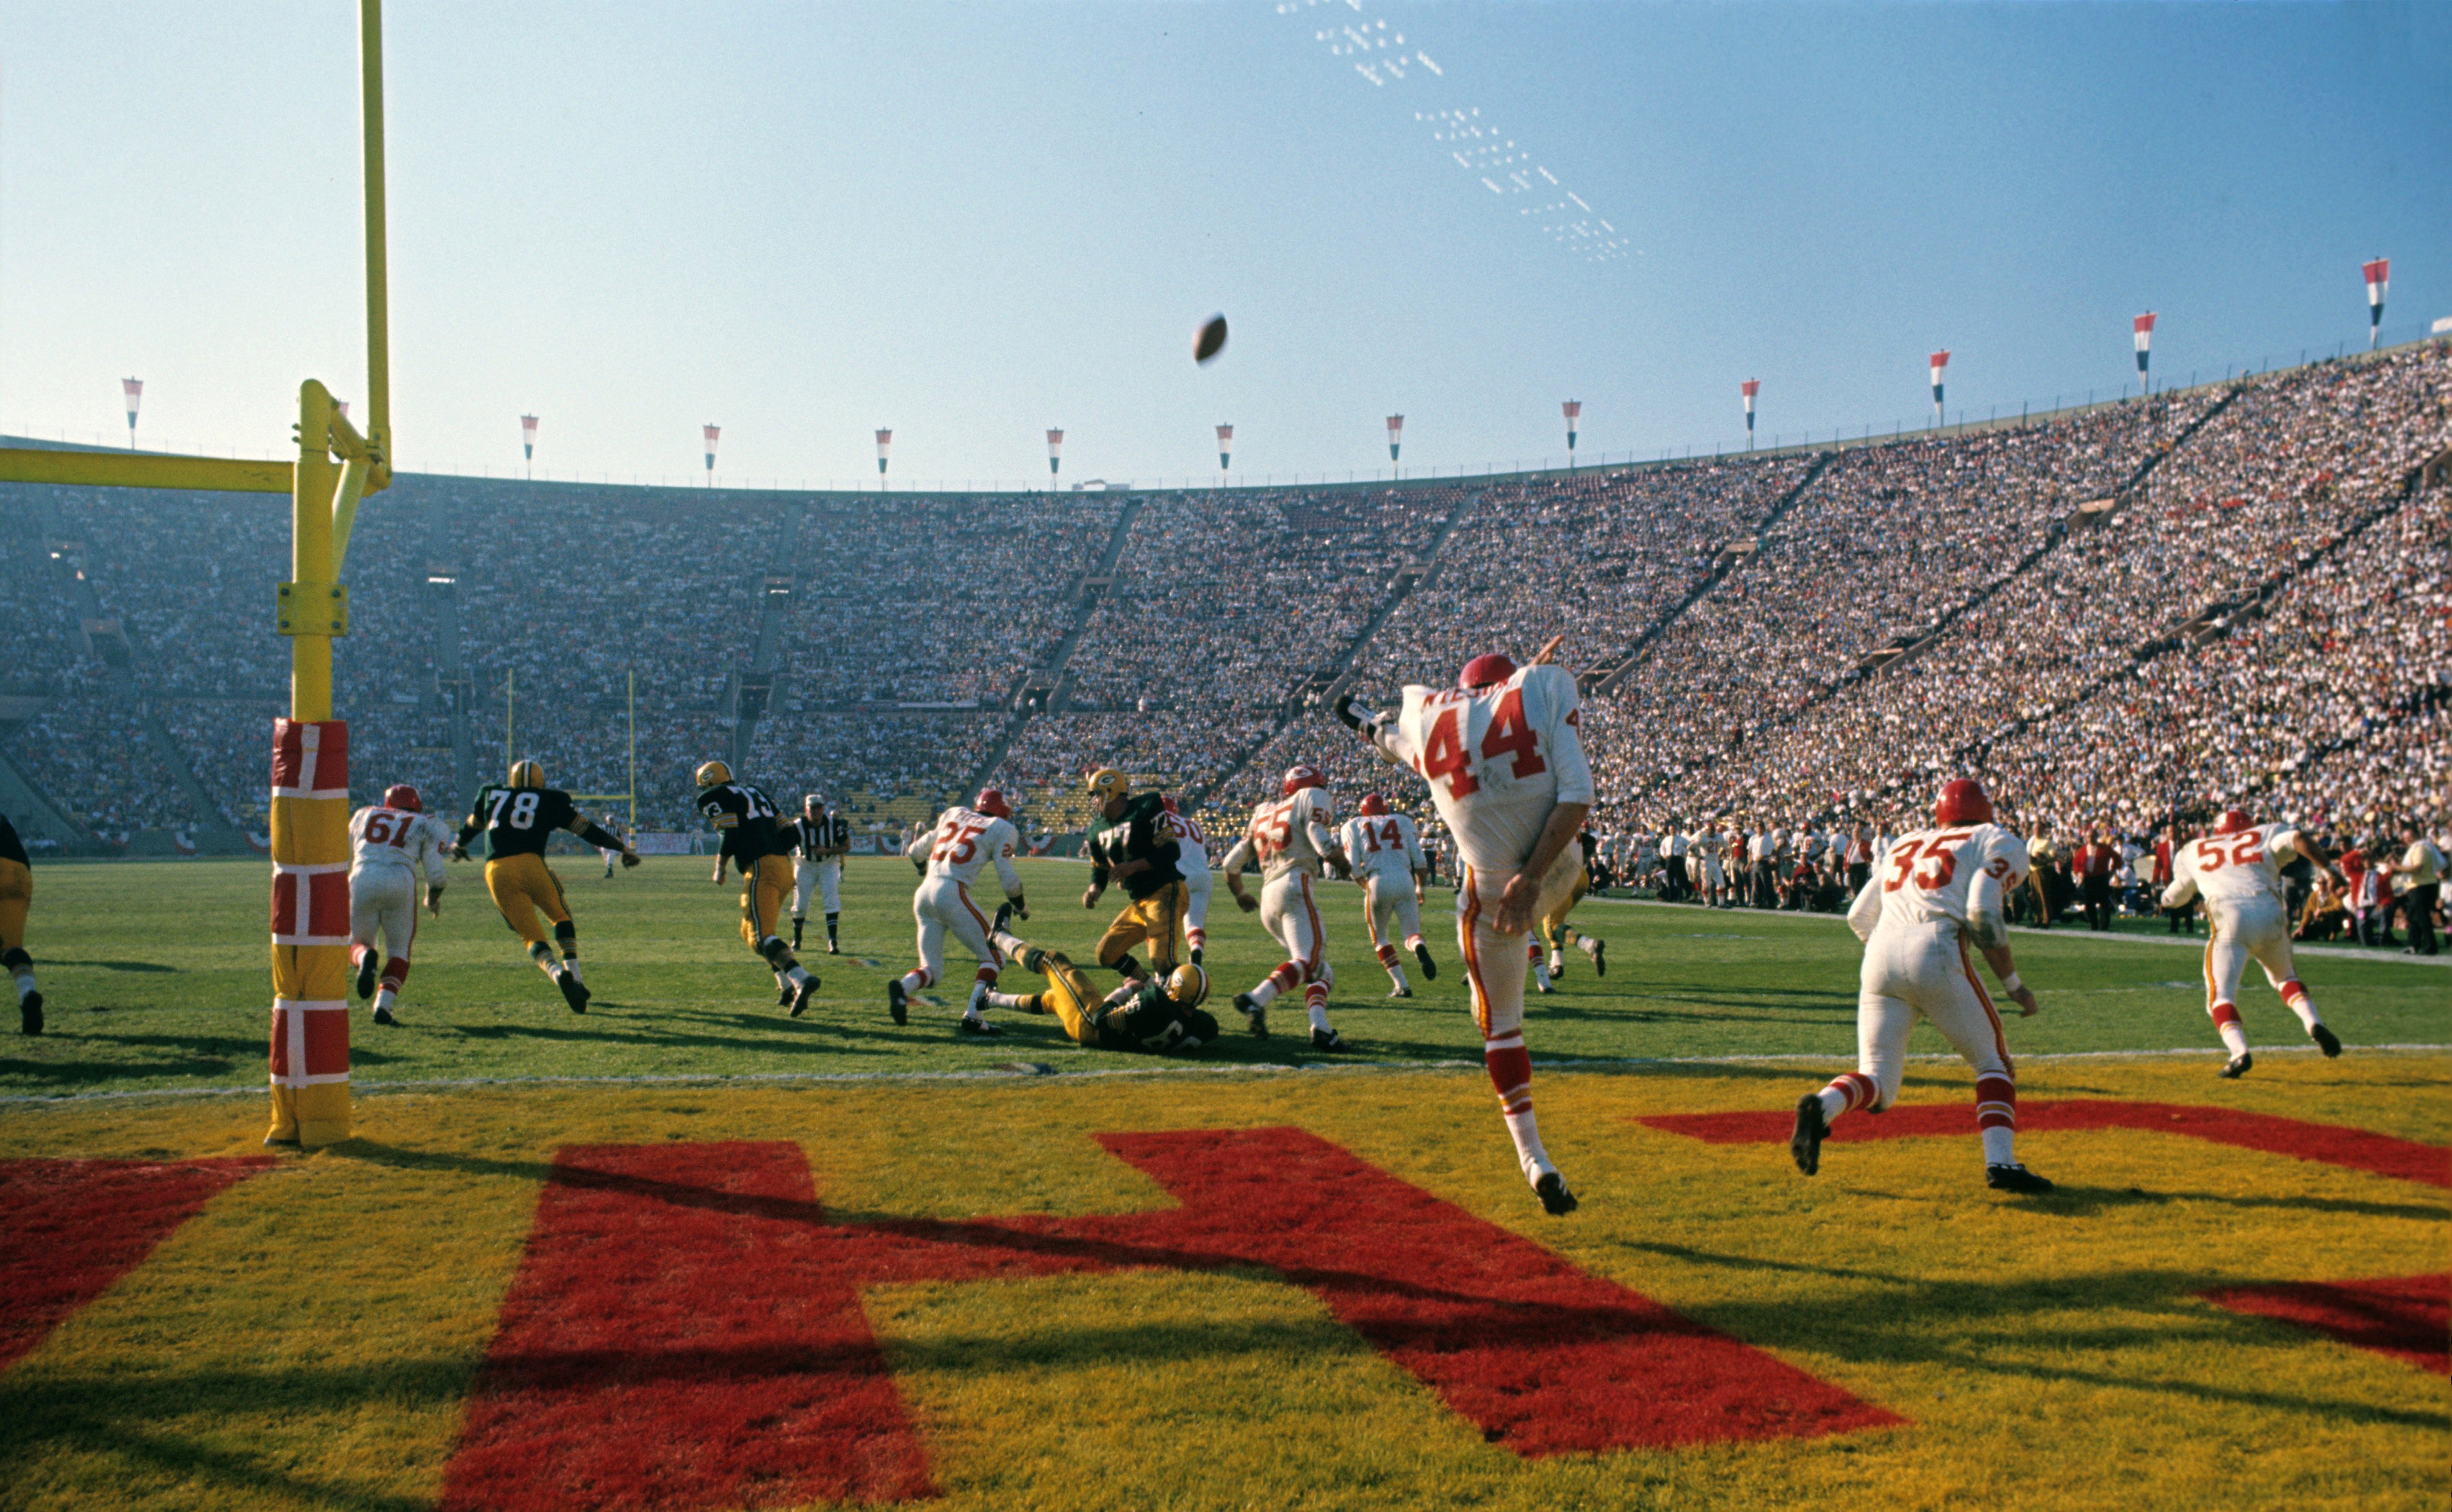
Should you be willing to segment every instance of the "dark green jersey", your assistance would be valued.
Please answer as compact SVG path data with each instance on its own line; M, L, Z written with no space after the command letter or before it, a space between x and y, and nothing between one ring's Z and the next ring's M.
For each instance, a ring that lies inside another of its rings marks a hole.
M748 783L727 782L702 790L697 807L722 835L721 855L746 870L768 855L790 855L793 850L792 837L779 825L777 808L761 789Z
M1120 817L1111 821L1100 815L1093 815L1086 851L1093 865L1093 883L1105 886L1115 866L1126 860L1144 860L1149 865L1118 879L1133 899L1143 898L1182 878L1177 863L1181 849L1165 821L1163 795L1153 792L1130 795Z
M29 859L20 838L10 820L4 815L0 815L0 860L13 861L20 865L30 865Z
M458 837L465 847L480 831L486 835L489 855L544 854L550 836L556 830L570 829L581 822L580 813L567 792L546 788L514 788L491 784L482 790Z

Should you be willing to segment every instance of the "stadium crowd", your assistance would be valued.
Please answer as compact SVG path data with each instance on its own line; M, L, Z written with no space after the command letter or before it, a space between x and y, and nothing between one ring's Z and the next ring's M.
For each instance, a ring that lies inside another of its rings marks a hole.
M744 773L782 797L822 790L883 827L944 801L988 761L1036 824L1064 828L1081 769L1110 762L1193 797L1228 827L1296 758L1420 810L1417 780L1368 762L1318 704L1332 680L1380 705L1493 644L1525 654L1555 634L1590 686L1584 720L1613 854L1667 876L1673 833L1756 882L1755 839L1894 820L1942 770L1981 771L2048 835L2112 828L2134 844L2188 806L2235 795L2351 827L2442 816L2447 490L2408 481L2451 441L2452 349L2441 343L2037 422L1840 449L1517 479L1353 489L824 498L405 477L366 505L348 556L353 636L338 643L335 686L362 796L404 777L456 804L455 713L484 780L514 750L578 793L627 790L634 677L641 824L692 828L687 772L745 736ZM5 752L23 776L97 833L263 824L265 725L285 694L287 647L269 632L269 584L288 575L284 500L0 487L0 626L17 646ZM1034 672L1053 708L1023 708Z

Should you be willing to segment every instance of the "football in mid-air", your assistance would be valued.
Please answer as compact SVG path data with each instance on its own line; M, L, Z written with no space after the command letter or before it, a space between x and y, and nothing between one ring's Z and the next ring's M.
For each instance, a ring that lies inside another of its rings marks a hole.
M1205 364L1216 357L1222 350L1227 341L1228 325L1223 314L1216 314L1203 323L1196 332L1194 346L1194 355L1197 363Z

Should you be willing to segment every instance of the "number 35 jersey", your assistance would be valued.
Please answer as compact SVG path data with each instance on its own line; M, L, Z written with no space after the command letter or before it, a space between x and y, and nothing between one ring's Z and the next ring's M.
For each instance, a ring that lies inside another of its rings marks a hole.
M1369 732L1384 756L1421 775L1466 863L1478 872L1511 874L1522 869L1555 804L1592 802L1595 788L1578 733L1579 696L1572 674L1553 665L1538 664L1522 668L1505 683L1475 690L1406 687L1401 713Z
M2285 897L2279 869L2303 853L2301 835L2287 825L2275 824L2221 835L2207 835L2174 849L2175 878L2162 898L2165 908L2184 907L2192 895L2203 895L2210 905L2236 905L2265 897L2280 903Z
M1970 922L1978 902L1975 891L1979 877L1990 878L1982 911L1997 919L2004 903L2001 895L2022 884L2031 869L2026 843L2012 832L1993 823L1911 833L1892 842L1849 910L1849 921L1860 938L1869 939L1876 928L1919 927L1947 922L1964 930Z
M462 834L466 836L481 830L486 835L489 857L520 854L544 854L551 834L578 822L580 815L568 794L561 790L489 785L481 791Z

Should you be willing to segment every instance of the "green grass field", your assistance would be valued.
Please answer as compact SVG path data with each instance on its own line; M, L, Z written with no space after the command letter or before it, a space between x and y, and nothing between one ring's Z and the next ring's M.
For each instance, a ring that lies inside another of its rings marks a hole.
M825 981L819 1005L798 1023L775 1010L771 979L737 937L736 888L711 886L703 858L654 858L607 881L588 856L559 859L596 1001L584 1018L569 1013L489 906L475 864L454 866L441 919L423 921L399 1029L356 1020L353 1078L357 1084L509 1077L721 1076L985 1070L1018 1060L1066 1070L1150 1066L1148 1058L1076 1049L1045 1019L1006 1019L1007 1035L988 1042L951 1033L959 998L915 1005L910 1025L897 1029L884 1012L884 983L912 962L909 867L889 858L853 861L845 886L844 957L808 956ZM266 868L260 863L190 861L44 866L28 936L50 1007L50 1031L0 1051L0 1095L262 1086L267 1013ZM1557 995L1533 999L1527 1034L1537 1060L1852 1054L1857 944L1839 919L1590 900L1574 922L1609 941L1610 974L1598 979L1576 955ZM2157 930L2110 939L2065 930L2016 937L2021 972L2044 998L2044 1014L2010 1025L2020 1053L2176 1050L2218 1053L2203 1010L2197 952L2163 942ZM1331 1015L1363 1061L1408 1064L1478 1058L1445 893L1424 907L1426 932L1443 972L1398 1003L1370 952L1356 888L1330 883L1321 892L1337 986ZM2452 970L2389 957L2306 956L2302 972L2328 1021L2350 1046L2452 1043ZM1088 913L1078 904L1086 871L1076 862L1024 862L1033 913L1027 937L1085 958L1119 894ZM1257 981L1281 955L1219 888L1210 920L1209 963L1219 1000ZM1299 1006L1265 1044L1234 1032L1201 1058L1216 1065L1317 1061L1298 1033ZM2242 1007L2257 1045L2304 1046L2295 1023L2253 972ZM1917 1051L1947 1050L1930 1030L1918 1030ZM956 958L947 976L959 990L969 971Z

